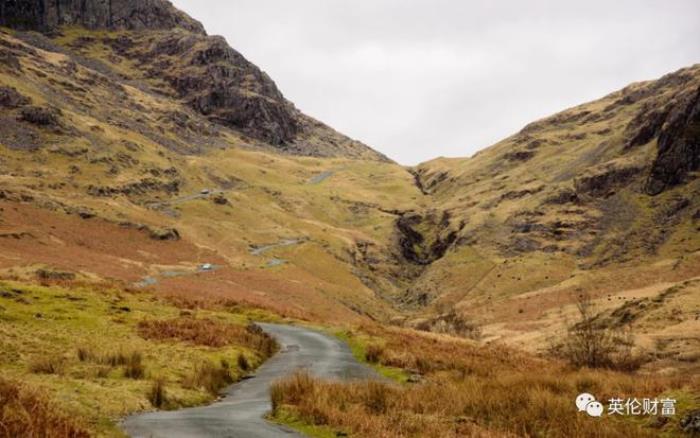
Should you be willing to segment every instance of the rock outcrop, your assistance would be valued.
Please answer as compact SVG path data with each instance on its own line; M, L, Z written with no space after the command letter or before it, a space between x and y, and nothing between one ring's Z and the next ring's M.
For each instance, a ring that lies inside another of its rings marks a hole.
M224 38L174 34L155 44L143 62L153 62L156 70L159 60L174 55L179 64L161 73L177 92L190 106L213 122L239 130L251 137L276 146L291 142L300 130L296 110L292 104L286 100L270 77L228 45Z
M28 104L32 101L28 97L24 96L18 92L15 88L11 87L0 86L0 107L7 108L17 108Z
M678 99L678 102L669 115L659 136L658 143L658 155L652 165L652 169L645 186L646 192L651 195L659 194L668 188L682 183L687 174L700 168L700 88Z
M433 210L424 215L413 212L402 213L396 221L396 227L399 233L398 241L402 255L410 263L421 266L427 266L444 256L446 252L457 239L458 231L451 226L449 213L445 211L441 213Z
M143 30L141 29L167 29L180 28L204 35L204 28L200 23L173 7L169 1L162 0L4 0L0 4L0 25L24 30L49 31L63 25L78 25L93 29L104 28Z
M578 195L587 195L595 197L603 197L608 196L613 193L618 189L627 185L631 182L643 171L642 167L636 165L632 163L627 163L622 160L614 160L586 170L587 171L574 179L574 187Z

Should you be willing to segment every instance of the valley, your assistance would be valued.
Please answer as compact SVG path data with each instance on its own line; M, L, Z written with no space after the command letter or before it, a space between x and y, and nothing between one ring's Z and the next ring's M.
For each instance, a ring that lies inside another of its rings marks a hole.
M150 409L187 407L213 401L221 388L244 377L273 353L248 323L270 321L309 325L347 334L362 361L400 370L392 404L410 407L406 424L428 424L412 393L423 391L435 403L424 411L458 426L433 431L461 436L510 436L552 429L555 436L586 436L580 419L567 429L564 397L591 386L603 391L592 375L620 390L630 389L632 377L612 371L571 370L556 352L579 317L577 310L583 297L594 305L596 328L625 333L646 390L677 395L686 414L697 405L700 341L700 65L690 66L653 81L632 84L622 90L529 124L518 133L468 158L440 158L408 168L306 115L285 98L270 77L218 37L207 35L202 25L164 1L123 1L103 24L103 11L33 9L29 0L23 9L0 9L0 347L0 383L21 381L42 388L82 422L76 428L103 436L119 436L118 421L126 415ZM488 388L489 363L502 372L493 383L500 391L529 370L548 369L556 381L534 381L543 392L524 391L528 400L547 399L558 409L549 423L544 413L520 412L512 424L501 415L513 400L493 400L493 418L476 408L458 414L442 407L432 391L446 384L452 397ZM139 379L124 377L121 364L111 364L77 357L78 348L100 349L103 343L138 352L148 372ZM305 397L290 397L277 417L308 424L315 418ZM325 411L326 426L367 437L365 426ZM418 425L400 432L381 408L371 418L391 436L417 436ZM203 364L212 364L226 376L212 385L191 380ZM157 381L165 381L170 405L156 405L144 396ZM138 329L153 320L172 326L172 336L161 340ZM50 372L34 372L30 365L48 350L62 366ZM210 329L236 332L229 343L203 341L194 333ZM595 436L616 436L648 427L621 421ZM541 426L526 425L526 415L541 415ZM659 425L669 437L678 432L675 424ZM246 359L246 370L232 366L241 353ZM372 346L383 351L372 359L365 350ZM407 385L407 374L428 385ZM366 391L349 385L336 393ZM102 390L103 406L90 401ZM357 399L342 401L356 409Z

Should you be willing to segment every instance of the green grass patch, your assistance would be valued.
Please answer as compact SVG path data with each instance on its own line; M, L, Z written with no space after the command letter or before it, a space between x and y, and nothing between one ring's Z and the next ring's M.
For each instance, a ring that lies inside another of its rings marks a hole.
M215 400L217 389L241 378L247 371L238 367L238 358L244 353L249 370L263 363L266 354L254 350L237 341L209 346L183 340L146 337L139 331L139 323L145 321L179 321L190 319L211 321L210 325L238 327L235 331L244 332L251 316L263 316L258 312L246 313L245 309L183 310L148 293L131 293L101 285L73 287L41 286L30 284L0 281L0 362L0 375L46 391L51 398L60 401L60 405L67 415L85 420L92 432L99 436L122 436L115 424L120 418L134 412L157 409L151 402L154 382L160 382L168 399L159 406L174 409L207 403ZM202 370L216 369L218 380L204 379Z
M359 361L368 365L375 369L379 374L387 378L400 383L406 383L410 375L407 371L400 368L385 366L377 363L373 363L367 360L367 353L368 345L374 341L367 336L355 334L346 330L334 331L334 335L348 344L354 357Z
M302 421L291 409L281 408L276 416L269 418L272 421L277 424L288 427L302 434L311 438L335 438L339 436L338 431L335 429L325 426L310 425Z

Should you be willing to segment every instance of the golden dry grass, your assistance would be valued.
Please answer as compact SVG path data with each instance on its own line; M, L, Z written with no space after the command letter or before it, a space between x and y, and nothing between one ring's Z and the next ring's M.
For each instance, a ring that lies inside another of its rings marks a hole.
M422 375L421 383L401 385L385 381L366 381L347 383L320 380L305 374L298 374L275 383L271 392L274 415L282 416L290 413L305 423L348 431L351 435L393 438L433 436L448 437L471 436L626 437L647 437L679 434L677 422L671 421L660 430L648 426L656 419L651 417L631 419L608 417L594 419L577 412L573 401L580 392L590 392L602 400L618 397L660 397L670 395L679 399L679 416L691 409L698 401L700 382L697 377L664 377L656 375L626 374L605 370L573 369L559 362L540 359L503 347L482 347L466 342L401 330L389 330L365 327L375 337L381 335L386 342L376 358L380 364L408 368Z
M251 324L246 327L204 318L200 319L188 317L181 317L176 319L164 320L149 320L141 321L138 325L139 334L146 339L159 340L175 340L187 342L197 345L212 347L222 347L227 345L242 344L253 348L263 346L265 351L274 352L274 340Z
M74 418L62 415L56 407L43 392L28 387L18 382L0 378L0 438L15 438L24 436L31 437L74 438L81 438L91 436L86 428Z
M5 379L23 383L23 391L30 393L40 387L48 400L53 400L52 411L63 418L81 419L92 436L122 436L114 420L153 407L174 409L204 404L213 401L221 387L238 379L258 366L274 349L274 344L252 327L246 328L247 321L260 315L260 311L219 307L191 310L176 307L145 292L135 293L97 284L68 287L44 287L31 284L0 281L0 375ZM176 321L152 327L172 327L180 329L165 332L168 336L142 337L143 321ZM210 342L200 333L212 328L221 336L232 333L237 334L220 347L200 344L207 343L221 345L220 341ZM191 314L190 319L203 322L194 324L194 329L183 321L183 314ZM55 436L48 432L30 435L38 437L64 436L57 428ZM22 413L11 406L12 421L18 420ZM239 357L245 357L246 371L240 366ZM1 393L2 403L8 403ZM192 339L202 342L195 345ZM238 325L238 330L228 327Z

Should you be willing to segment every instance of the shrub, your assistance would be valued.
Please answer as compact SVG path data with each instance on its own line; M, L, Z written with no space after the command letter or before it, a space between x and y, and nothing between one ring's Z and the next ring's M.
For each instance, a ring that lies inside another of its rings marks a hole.
M480 340L482 336L481 329L476 323L457 313L456 310L452 309L448 312L440 315L433 319L422 322L416 328L419 330L453 335L467 338L475 340Z
M554 347L554 352L563 358L575 367L604 368L630 372L638 370L644 362L643 356L633 354L632 349L634 343L630 333L617 333L601 324L596 313L594 304L588 295L584 294L578 297L577 306L579 320L568 329L568 333L562 344Z

